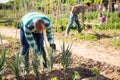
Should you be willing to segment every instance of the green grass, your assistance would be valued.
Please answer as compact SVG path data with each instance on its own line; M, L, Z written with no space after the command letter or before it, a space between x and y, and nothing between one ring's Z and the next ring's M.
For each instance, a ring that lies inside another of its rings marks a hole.
M112 39L112 43L115 48L120 49L120 37L116 37Z
M79 33L81 34L77 34L75 37L79 39L88 40L97 40L97 36L93 35L95 34L90 34L86 35Z

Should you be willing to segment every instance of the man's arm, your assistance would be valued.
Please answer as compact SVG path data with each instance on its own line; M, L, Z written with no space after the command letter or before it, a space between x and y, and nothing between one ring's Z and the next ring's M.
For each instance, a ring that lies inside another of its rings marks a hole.
M49 43L54 43L53 39L52 26L50 22L48 25L48 27L46 27L46 29L47 39Z
M34 52L35 53L39 55L40 53L40 52L34 39L34 37L32 33L29 29L25 27L24 29L25 35L26 38L28 43L33 50Z

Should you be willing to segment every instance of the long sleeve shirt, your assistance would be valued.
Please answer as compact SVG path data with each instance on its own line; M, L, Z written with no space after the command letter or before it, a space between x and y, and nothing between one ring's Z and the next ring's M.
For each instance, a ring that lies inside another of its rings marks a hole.
M53 39L52 30L51 23L50 19L46 16L42 14L35 12L31 12L33 13L29 13L24 16L23 17L21 20L21 21L23 25L20 27L23 28L25 36L27 40L29 45L30 45L30 48L31 46L33 50L36 54L40 54L40 52L35 41L34 37L32 33L38 33L36 29L35 29L33 25L36 20L39 19L43 20L45 23L46 29L47 39L49 43L53 43Z

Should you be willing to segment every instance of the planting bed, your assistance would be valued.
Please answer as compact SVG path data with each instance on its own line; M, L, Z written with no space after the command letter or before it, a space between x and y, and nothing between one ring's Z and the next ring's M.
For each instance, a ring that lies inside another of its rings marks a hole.
M98 80L96 79L101 80L120 80L120 67L115 66L108 64L104 62L101 62L90 59L84 58L81 56L72 55L71 58L70 66L66 69L66 72L67 80L72 80L72 76L74 72L75 71L79 72L79 73L81 77L81 79L86 80ZM60 54L61 56L60 52L62 51L58 50L55 52L54 59L55 57L55 62L53 67L54 67L52 71L48 71L43 73L41 73L41 79L44 80L49 80L54 77L57 77L58 79L59 80L65 80L64 77L63 73L63 69L60 63ZM31 67L31 73L30 74L26 74L26 75L20 71L20 73L21 77L20 75L21 80L35 80L36 77L32 72L33 71ZM4 80L13 80L15 79L14 75L11 70L7 67L6 68L4 75ZM95 78L95 74L93 74L92 70L94 67L98 67L99 69L99 71L101 75L97 78ZM14 47L13 49L11 44L5 46L8 48L9 48L13 53L15 49L16 50L20 47ZM6 58L9 60L12 60L13 58L14 57L10 56ZM18 44L19 44L19 42L15 42ZM40 67L39 70L41 70ZM87 79L88 78L90 79Z
M112 48L109 43L106 39L106 37L103 38L105 39L100 39L100 40L95 42L93 41L84 41L78 40L74 38L73 37L73 36L68 37L70 38L64 38L69 42L73 42L71 41L77 42L72 46L72 50L71 61L69 66L66 70L66 74L67 80L72 80L72 76L74 72L75 71L79 72L79 74L81 77L81 79L86 80L120 80L120 74L119 57L119 50L115 49ZM60 63L60 60L61 52L60 48L57 48L57 50L54 54L55 62L52 71L47 71L43 73L41 73L41 80L51 80L51 78L56 77L59 79L57 80L65 80L64 78L63 69ZM10 53L7 56L7 60L13 60L13 54L20 49L20 45L19 41L12 41L14 42L9 42L6 44L5 45L8 50L9 48ZM31 64L31 73L29 74L24 74L21 70L20 72L20 76L21 80L35 80L36 77L34 73L33 75L33 69ZM6 66L4 75L3 80L14 80L15 78L15 77L12 71ZM100 75L97 79L95 76L97 75L93 74L92 70L94 67L98 67L100 74ZM64 35L64 33L61 35L59 35L58 33L54 36L56 37L57 35L56 41L55 41L58 47L60 45L60 42L57 41L62 38L60 37ZM3 34L5 35L4 31L5 32L8 32L12 34L12 33L16 31L10 30L8 28L8 31L5 31L6 29L5 30L1 29L1 33L3 30ZM89 52L92 54L85 54ZM98 52L102 54L97 55L95 55L99 53ZM102 55L102 58L100 58L98 57ZM85 49L84 47L88 48L90 49ZM15 35L11 36L14 38ZM42 68L39 68L39 72L41 69ZM15 47L12 46L14 45ZM94 44L94 48L93 46ZM62 41L61 43L62 44ZM81 44L78 44L79 43ZM110 58L112 59L109 59Z

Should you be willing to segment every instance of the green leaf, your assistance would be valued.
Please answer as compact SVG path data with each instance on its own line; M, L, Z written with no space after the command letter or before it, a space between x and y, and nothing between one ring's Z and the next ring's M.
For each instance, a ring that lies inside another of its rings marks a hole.
M77 71L75 71L72 77L73 79L74 80L78 79L79 80L81 77Z
M50 70L52 70L54 61L53 52L54 52L53 49L50 49L50 54L49 55L50 57L48 62L48 66Z
M7 61L9 60L6 61L9 67L13 72L16 77L17 80L21 79L20 78L19 72L20 70L20 62L19 53L16 54L18 55L14 55L15 59L15 61Z
M92 71L97 77L100 76L99 69L98 67L94 67L92 70Z
M64 69L65 69L69 66L70 62L70 59L71 55L70 51L72 44L70 47L69 44L65 50L65 43L63 42L62 48L61 46L62 51L61 54L62 52L61 63Z
M58 80L57 77L53 77L53 78L50 79L52 80Z
M4 64L5 60L6 51L4 49L4 53L3 51L1 58L0 59L0 70L1 70Z

